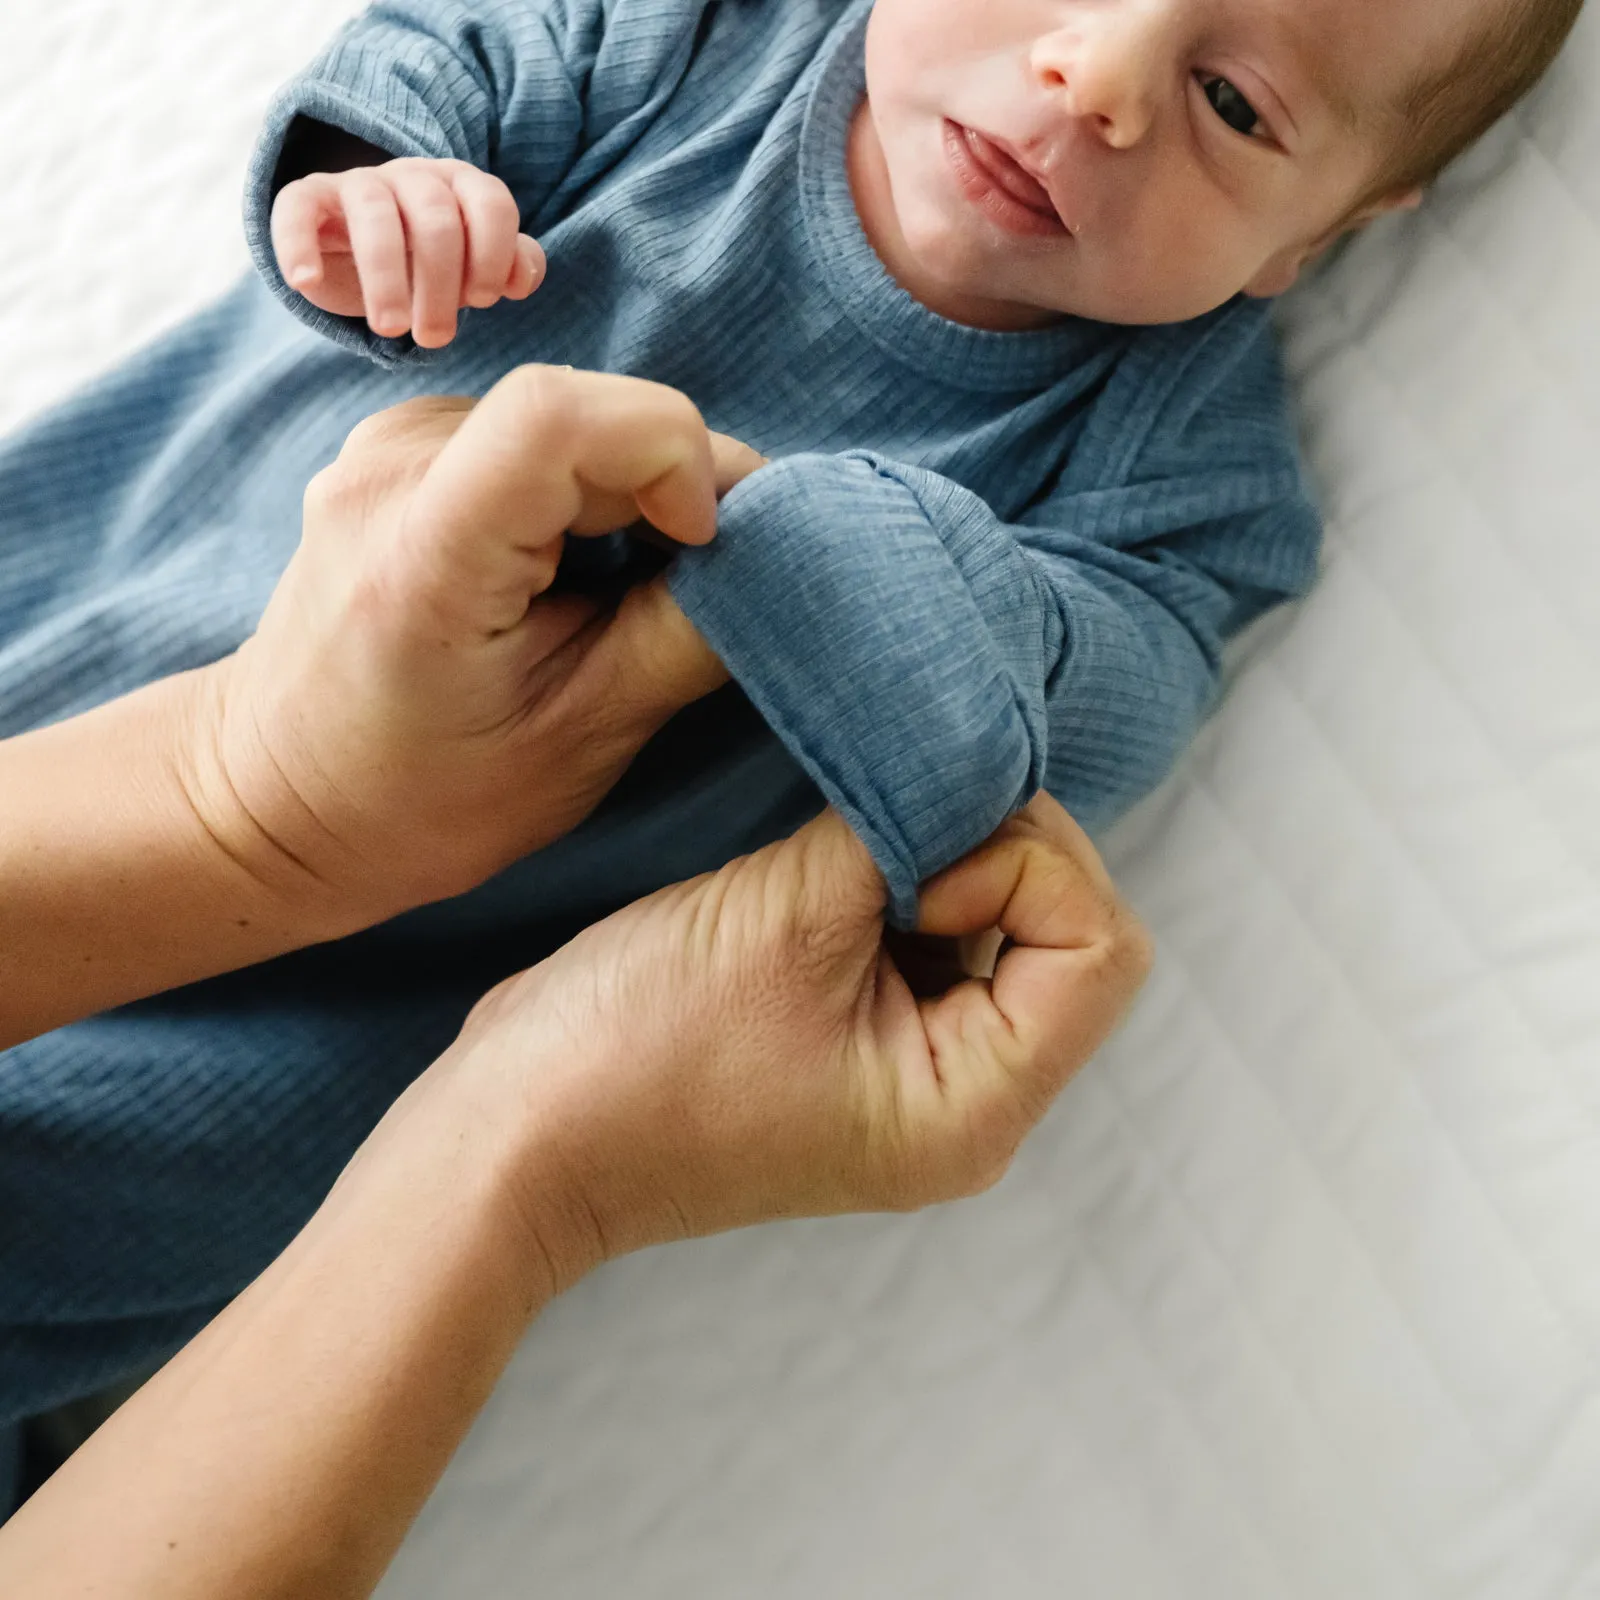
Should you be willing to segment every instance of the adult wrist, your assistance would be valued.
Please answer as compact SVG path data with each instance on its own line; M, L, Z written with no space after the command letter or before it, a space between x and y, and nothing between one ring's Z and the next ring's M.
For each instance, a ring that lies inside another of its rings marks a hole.
M412 908L408 903L389 903L381 873L351 872L334 877L311 847L319 830L317 821L265 750L255 751L248 764L255 780L241 781L239 746L256 743L256 729L229 727L229 692L237 671L237 657L232 656L165 683L173 697L172 771L190 824L223 872L236 874L239 894L282 933L282 951L344 937Z
M425 1074L430 1090L452 1101L449 1112L429 1111L428 1119L467 1117L498 1141L482 1159L528 1252L546 1264L551 1294L560 1294L605 1261L698 1231L671 1194L693 1142L662 1160L675 1139L674 1087L693 1077L692 1063L704 1053L707 1021L693 995L643 1013L605 982L618 953L591 929L552 957L501 984L478 1002L454 1044Z
M249 838L201 779L209 762L212 668L159 681L72 719L0 742L0 1047L127 1001L247 965L349 930L351 913L319 886L296 877Z
M571 1072L605 1081L607 1067L597 1048L545 1048L544 1015L537 1008L523 1011L514 1035L500 1030L482 1034L473 1018L460 1038L409 1089L373 1135L371 1152L402 1172L429 1158L467 1162L473 1172L470 1197L484 1227L500 1239L499 1256L518 1279L532 1310L569 1289L618 1250L619 1239L609 1238L589 1186L593 1179L577 1159L572 1135L592 1131L570 1127L544 1085Z

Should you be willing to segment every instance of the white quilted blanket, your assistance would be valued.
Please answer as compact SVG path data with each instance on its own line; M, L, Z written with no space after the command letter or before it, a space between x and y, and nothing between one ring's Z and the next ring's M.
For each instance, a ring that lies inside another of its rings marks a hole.
M1243 655L1231 697L1178 777L1113 840L1113 863L1158 936L1161 964L1129 1027L1073 1087L1002 1186L983 1200L919 1217L783 1226L631 1259L583 1284L537 1326L386 1583L385 1597L955 1600L1596 1600L1600 1586L1600 106L1600 17L1590 16L1549 88L1417 216L1362 239L1286 308L1309 448L1333 520L1325 580L1300 613L1271 620ZM265 96L348 8L339 0L58 0L6 6L0 53L0 426L15 420L220 289L244 264L235 207L241 162Z

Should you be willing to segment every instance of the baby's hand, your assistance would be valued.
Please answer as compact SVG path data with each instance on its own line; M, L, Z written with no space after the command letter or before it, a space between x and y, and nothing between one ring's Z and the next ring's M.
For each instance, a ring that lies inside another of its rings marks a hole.
M271 222L272 243L285 281L321 309L342 316L364 315L375 334L394 338L410 330L417 345L434 348L452 340L460 307L487 307L502 298L525 299L542 279L546 260L537 242L520 231L518 207L501 179L455 159L403 158L332 174L312 174L286 185L275 198Z

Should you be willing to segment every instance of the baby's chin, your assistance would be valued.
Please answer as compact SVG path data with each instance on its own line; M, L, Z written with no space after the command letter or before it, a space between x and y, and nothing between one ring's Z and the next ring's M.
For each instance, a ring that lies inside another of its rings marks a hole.
M1108 273L1105 286L1076 285L1051 298L1050 303L1057 315L1121 326L1137 327L1167 325L1195 320L1214 311L1243 292L1244 285L1220 290L1214 285L1199 285L1183 282L1143 281L1131 276L1120 278Z
M944 218L934 213L901 218L902 237L917 268L918 281L901 286L948 319L995 331L1025 331L1070 318L1134 327L1186 322L1212 312L1244 290L1244 283L1201 281L1175 273L1151 274L1145 261L1101 258L1080 240L1042 251L978 230L951 227Z

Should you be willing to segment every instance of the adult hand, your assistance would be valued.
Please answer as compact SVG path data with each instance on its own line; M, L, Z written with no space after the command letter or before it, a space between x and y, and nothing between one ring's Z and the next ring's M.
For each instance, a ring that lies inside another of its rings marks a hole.
M954 940L997 928L1007 941L990 976L975 976L932 998L917 999L883 946L884 885L862 844L830 813L786 841L622 910L484 998L436 1072L486 1071L522 1099L504 1122L533 1130L538 1170L530 1166L527 1211L558 1291L600 1260L644 1245L786 1216L916 1207L982 1190L1002 1175L1021 1139L1110 1030L1142 982L1150 957L1144 932L1118 897L1090 842L1057 803L1041 795L982 847L924 887L920 930Z
M539 598L553 577L567 533L602 533L644 517L670 539L697 545L714 536L717 497L762 461L750 448L709 432L686 396L642 379L527 366L505 377L480 403L454 398L417 399L364 421L306 494L304 539L253 636L213 679L192 790L210 827L263 875L315 880L358 925L464 890L573 827L605 793L647 738L679 708L723 682L726 673L659 583L632 591L613 615L575 596Z
M264 1275L105 1425L0 1533L0 1589L37 1597L114 1593L132 1600L367 1595L527 1327L545 1301L603 1258L653 1242L784 1216L919 1205L974 1191L999 1177L1019 1141L1112 1025L1143 977L1148 947L1083 836L1055 805L1042 799L925 890L922 925L931 934L960 937L997 925L1011 940L992 973L919 1003L882 950L882 881L845 825L828 815L789 840L617 914L481 1003L458 1041L394 1105L305 1229Z
M523 367L479 401L417 400L364 422L306 495L304 538L253 636L233 657L158 682L63 722L0 742L0 1049L81 1016L360 929L421 903L459 893L577 824L671 713L724 680L724 670L659 584L634 590L614 613L579 598L545 596L566 536L622 527L643 514L669 539L700 543L713 536L717 495L761 463L754 450L709 432L685 396L639 379Z

